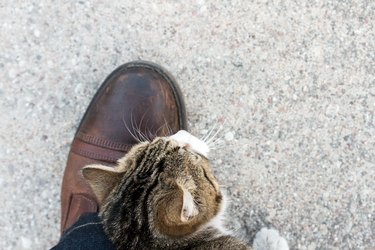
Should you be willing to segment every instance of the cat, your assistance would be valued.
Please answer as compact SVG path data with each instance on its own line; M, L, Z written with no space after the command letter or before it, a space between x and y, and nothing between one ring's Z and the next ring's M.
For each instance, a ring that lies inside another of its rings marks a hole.
M205 142L184 131L180 131L174 135L167 137L158 137L151 141L142 142L136 145L122 158L118 161L118 165L114 168L101 165L90 165L83 168L82 173L94 192L101 207L99 214L102 220L104 231L117 249L195 249L199 250L210 249L224 249L228 250L253 249L244 242L234 236L223 226L222 221L224 217L225 199L218 183L212 172L208 158L209 148ZM289 249L286 240L279 236L276 230L270 229L262 229L256 236L253 245L254 249L277 249L282 250Z

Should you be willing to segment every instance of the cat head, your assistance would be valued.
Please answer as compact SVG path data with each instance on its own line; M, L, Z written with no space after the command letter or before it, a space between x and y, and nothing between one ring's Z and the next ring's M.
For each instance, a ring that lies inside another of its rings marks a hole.
M101 206L101 215L105 224L113 218L123 222L122 229L126 228L126 224L138 223L138 227L145 226L140 224L145 224L160 234L175 237L183 236L193 233L213 219L220 211L223 201L223 197L216 179L213 175L208 157L209 148L204 142L185 131L180 131L171 137L159 137L150 142L143 142L135 146L120 160L115 168L98 165L91 165L84 168L82 172L84 177L92 188ZM119 207L125 213L119 214Z

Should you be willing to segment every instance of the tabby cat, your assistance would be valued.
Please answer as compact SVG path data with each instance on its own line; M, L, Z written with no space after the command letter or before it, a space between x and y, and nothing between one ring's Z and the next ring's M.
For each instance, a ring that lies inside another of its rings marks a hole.
M224 212L224 198L217 181L213 175L208 158L209 149L207 144L185 131L180 131L176 134L168 137L159 137L150 142L142 142L136 145L120 160L115 168L99 165L91 165L84 168L82 172L84 177L92 188L100 204L100 216L103 222L103 227L106 233L117 249L235 249L251 249L246 243L233 236L221 224ZM262 233L255 238L254 243L255 249L288 249L285 239L275 235L275 231L264 229Z

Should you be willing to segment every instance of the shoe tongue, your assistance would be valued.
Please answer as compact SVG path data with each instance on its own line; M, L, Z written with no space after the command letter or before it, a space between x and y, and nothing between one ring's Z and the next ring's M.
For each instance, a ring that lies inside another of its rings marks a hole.
M178 142L182 145L184 145L188 144L192 150L207 157L209 152L209 148L207 144L203 141L192 135L188 132L184 130L180 130L175 134L169 137L172 139Z

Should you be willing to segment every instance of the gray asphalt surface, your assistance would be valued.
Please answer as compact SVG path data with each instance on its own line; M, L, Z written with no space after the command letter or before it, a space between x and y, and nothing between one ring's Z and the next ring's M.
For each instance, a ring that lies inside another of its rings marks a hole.
M292 249L374 249L375 245L375 29L375 2L363 0L353 1L280 1L276 0L242 1L60 1L20 1L0 0L0 7L0 200L0 249L47 249L59 240L60 187L68 150L76 128L91 98L102 81L114 68L126 62L138 59L149 60L163 65L176 77L185 95L190 131L198 136L204 135L217 124L222 127L217 148L210 154L216 173L231 201L228 214L230 227L250 242L255 232L263 225L272 225L288 240Z

